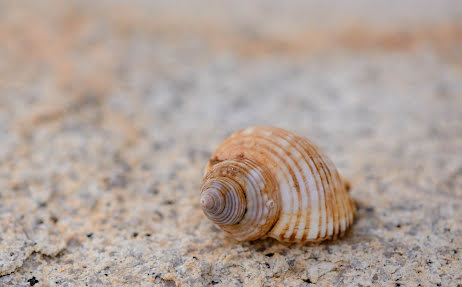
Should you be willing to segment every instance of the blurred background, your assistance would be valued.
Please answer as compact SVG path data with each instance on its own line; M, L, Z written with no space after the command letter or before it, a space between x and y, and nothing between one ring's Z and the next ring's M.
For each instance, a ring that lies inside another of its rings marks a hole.
M292 0L288 1L45 1L0 1L0 285L27 286L38 284L57 287L61 284L193 286L254 286L282 284L286 286L382 284L417 284L425 282L447 286L460 281L462 240L462 0L391 1L339 0L329 2ZM197 200L204 165L217 145L234 131L253 125L274 125L297 132L321 146L353 184L352 195L358 206L358 219L349 237L337 244L291 247L272 241L239 244L229 239L204 218Z

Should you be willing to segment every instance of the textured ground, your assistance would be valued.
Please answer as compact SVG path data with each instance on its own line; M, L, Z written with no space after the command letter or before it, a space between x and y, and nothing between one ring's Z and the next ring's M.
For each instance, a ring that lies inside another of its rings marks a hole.
M462 22L461 4L456 1L398 1L370 4L366 1L339 2L336 8L308 2L264 2L228 4L193 2L175 7L165 2L132 2L1 2L0 7L0 262L0 286L312 286L462 286ZM318 244L285 244L269 239L244 244L228 238L203 216L198 202L200 182L205 164L214 148L232 132L254 124L281 126L308 137L322 147L352 184L352 195L358 206L357 219L351 232L342 240Z

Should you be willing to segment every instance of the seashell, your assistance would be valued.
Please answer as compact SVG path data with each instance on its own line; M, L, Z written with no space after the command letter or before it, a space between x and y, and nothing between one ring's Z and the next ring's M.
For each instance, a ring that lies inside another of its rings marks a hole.
M349 184L341 178L334 164L322 151L307 139L280 128L272 127L250 127L233 134L220 145L209 160L201 186L201 205L205 215L223 230L240 241L271 237L280 241L297 242L312 242L341 237L352 224L355 214L355 206L349 194Z

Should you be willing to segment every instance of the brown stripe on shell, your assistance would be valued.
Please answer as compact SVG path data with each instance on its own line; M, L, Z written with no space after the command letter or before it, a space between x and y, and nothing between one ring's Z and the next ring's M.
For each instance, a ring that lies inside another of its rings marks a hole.
M291 146L301 155L300 159L305 161L306 165L310 171L312 175L317 174L313 172L313 168L316 168L316 162L310 159L312 166L308 160L310 155L306 152L306 148L299 143L304 141L303 139L297 136L291 135L286 132L286 134L280 137L283 139ZM307 184L305 188L310 202L311 200L311 192L319 192L322 181L318 181L318 179L316 176L312 176L315 186L316 186L315 190L310 191ZM304 228L304 233L308 231L310 225L311 219L311 215L313 210L311 206L309 213L305 216L309 218L308 223ZM306 181L306 177L303 175L303 171L299 168L305 181ZM298 227L300 226L296 226L294 232L296 235ZM319 225L319 221L323 218L319 215L318 225ZM320 211L320 205L318 204L318 211ZM290 135L291 139L288 139L288 135ZM321 202L318 199L318 203ZM300 214L297 217L298 220ZM302 236L303 238L303 233Z
M326 221L326 231L327 229L327 210L325 206L326 198L326 190L327 190L325 182L326 176L320 171L325 171L319 168L320 162L320 158L315 156L316 151L317 147L310 143L311 144L305 144L304 147L306 154L313 164L316 171L319 176L321 186L317 189L319 194L323 193L323 200L325 212L325 217L322 211L321 196L319 199L320 204L319 207L320 214L318 224L318 231L317 235L314 239L320 239L321 235L323 220L324 218Z
M288 136L280 135L280 139L283 139L286 143L294 148L301 155L301 159L305 160L306 165L313 175L313 169L311 165L306 160L307 155L303 147L298 144L297 137L293 137L292 141L286 137ZM295 237L299 229L300 220L303 212L298 212L296 220L296 224L294 230L290 236L291 238L293 234ZM305 224L304 230L302 236L306 231L306 226L310 224L311 218L311 209L309 206L309 209L304 220L309 224ZM311 200L311 196L309 186L305 185L308 204ZM299 171L302 177L305 182L307 181L302 169L299 164L296 164ZM313 177L314 182L317 190L319 190L319 186L316 177Z
M335 194L335 188L336 187L331 184L332 179L330 175L330 171L328 167L323 160L324 157L319 153L319 148L313 145L306 145L309 149L309 155L310 153L313 158L316 154L317 156L317 161L321 168L318 167L318 171L322 179L322 174L325 174L324 175L325 181L322 181L322 183L324 191L328 190L330 192L334 192ZM326 235L328 230L327 210L326 211ZM325 197L325 202L327 202L326 195ZM322 169L323 173L320 172ZM319 230L320 234L321 230Z
M320 194L320 192L325 192L326 188L324 178L325 180L325 177L323 178L323 173L321 173L321 169L319 167L319 163L315 155L311 153L308 153L310 158L314 164L316 171L320 178L320 182L322 186L322 189L318 189L318 194ZM320 213L319 218L318 228L318 232L316 237L315 238L315 239L319 239L321 237L321 233L322 227L321 229L322 223L322 218L323 220L322 212L321 212ZM321 211L321 202L321 198L319 198L320 205L319 206Z
M301 195L300 184L298 183L298 179L291 165L287 164L287 162L283 157L276 153L282 162L282 163L286 165L294 183L294 187L296 191L299 204L297 210L295 210L295 206L294 197L292 197L291 205L291 209L297 216L294 223L292 223L292 219L289 223L285 232L280 234L284 238L291 238L292 234L297 233L293 231L295 231L297 227L297 221L299 221L301 207L300 205L302 200ZM270 138L266 138L262 136L257 135L258 136L254 136L265 142L268 142L278 148L286 154L288 159L291 155L278 143L274 141ZM295 166L299 172L299 173L305 182L306 179L301 168L297 162L298 161L291 161ZM295 229L289 234L285 233L290 229Z
M330 186L331 184L331 188L334 193L335 201L336 203L335 210L339 212L339 215L336 220L337 234L341 229L340 219L346 215L344 205L342 204L343 200L338 200L341 195L342 191L338 189L341 185L339 187L339 179L333 176L328 164L323 160L322 162L324 167L327 172L330 180L329 181ZM328 160L328 159L318 148L316 151L318 154L320 158Z
M337 212L338 210L337 225L337 230L336 234L341 234L342 232L341 219L346 217L348 213L347 209L345 207L344 202L344 198L341 184L339 184L339 180L341 180L336 176L335 172L334 175L330 174L331 178L333 178L333 186L335 195L336 207ZM329 169L329 173L331 173L330 171Z
M313 163L313 167L316 168L317 174L320 175L319 182L317 177L313 178L316 184L316 191L321 196L318 200L318 207L319 214L318 227L318 233L315 238L320 239L320 233L322 230L323 220L326 220L325 225L327 231L327 211L325 207L325 203L326 201L325 196L326 188L323 183L323 179L325 179L320 171L319 164L320 166L320 159L310 158L311 162ZM280 138L282 139L292 146L300 155L302 160L306 160L304 161L307 162L307 157L309 157L310 153L306 151L306 146L302 146L298 143L304 140L292 135L292 139L287 139L287 136L279 134ZM292 234L296 234L298 230L299 226L300 212L297 217L296 225L295 226L290 237L286 234L285 237L293 238ZM306 181L305 175L303 177L303 171L297 163L297 168L301 173L303 180ZM306 164L310 170L313 175L313 170L311 164ZM322 190L319 185L321 183L323 186ZM308 195L310 193L307 188ZM298 148L300 145L300 149ZM324 211L323 207L324 205Z

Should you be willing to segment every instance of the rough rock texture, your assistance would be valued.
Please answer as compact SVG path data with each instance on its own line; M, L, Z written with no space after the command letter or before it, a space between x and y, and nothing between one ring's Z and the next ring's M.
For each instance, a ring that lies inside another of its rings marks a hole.
M0 2L0 255L0 286L312 286L462 286L462 22L460 1L405 1L369 5L367 1L340 2L334 7L307 2L266 2L223 4L194 1L175 6L166 2L120 1L94 2ZM342 240L317 244L283 244L271 239L241 243L227 237L203 215L199 205L199 187L205 165L213 149L233 131L254 125L278 125L308 137L323 148L353 185L351 193L357 205L357 219L350 233ZM202 17L192 8L200 8Z

